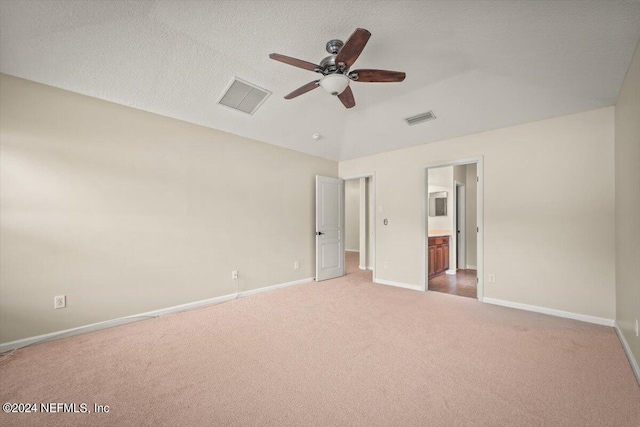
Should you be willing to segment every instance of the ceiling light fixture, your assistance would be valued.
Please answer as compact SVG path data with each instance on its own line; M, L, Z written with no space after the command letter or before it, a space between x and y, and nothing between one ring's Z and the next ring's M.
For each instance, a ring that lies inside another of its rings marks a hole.
M316 89L320 86L328 93L338 98L345 108L353 108L356 104L353 93L349 86L351 81L364 83L371 82L381 83L402 82L406 76L404 72L372 69L360 69L351 71L352 66L364 49L371 35L367 29L357 28L345 43L336 39L330 40L326 45L326 49L330 54L317 65L310 62L275 53L268 55L272 59L293 66L321 74L322 78L309 82L283 97L289 100Z
M346 75L342 74L331 74L324 77L320 80L319 85L326 91L332 95L336 96L342 93L349 85L350 79Z
M316 133L312 135L312 139L316 140L316 141L320 139L321 139L322 136L318 133Z

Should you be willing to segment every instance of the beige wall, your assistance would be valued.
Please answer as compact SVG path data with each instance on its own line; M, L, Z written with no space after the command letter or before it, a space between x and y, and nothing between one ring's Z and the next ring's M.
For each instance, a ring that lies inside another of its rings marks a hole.
M453 167L454 169L454 181L456 181L463 184L466 184L466 165L457 165Z
M422 221L425 165L484 155L484 274L496 273L496 283L488 283L484 277L484 296L498 299L611 319L615 317L614 203L614 107L581 113L409 148L340 163L340 176L346 176L372 171L376 173L377 206L384 211L377 217L376 278L422 287ZM384 217L390 220L389 226L380 226ZM386 260L389 268L381 268Z
M348 251L359 251L359 247L360 243L359 239L360 225L359 211L360 195L360 184L358 179L345 181L345 249Z
M437 231L442 230L451 231L453 226L453 216L452 216L454 204L452 195L453 189L453 167L450 166L446 167L442 167L432 168L428 170L428 194L435 192L447 192L447 216L429 216L428 221L428 227L430 231Z
M239 270L241 291L314 277L314 174L337 176L337 163L221 132L3 75L0 76L0 205L0 343L236 292L230 271ZM53 310L53 297L67 295L67 309ZM296 260L300 262L299 270L292 268Z
M640 43L636 50L619 95L615 110L615 156L616 210L616 320L638 364L640 364L640 340L635 333L635 323L640 317Z

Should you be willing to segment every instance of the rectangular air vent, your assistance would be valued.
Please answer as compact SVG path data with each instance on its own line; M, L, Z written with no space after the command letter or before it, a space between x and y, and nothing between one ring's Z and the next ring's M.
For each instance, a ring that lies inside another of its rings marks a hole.
M271 92L239 79L235 76L231 83L222 97L219 101L220 104L248 114L253 114L262 103L267 99Z
M427 121L434 120L436 117L432 111L416 115L411 117L405 118L405 121L410 125L414 125L423 122Z

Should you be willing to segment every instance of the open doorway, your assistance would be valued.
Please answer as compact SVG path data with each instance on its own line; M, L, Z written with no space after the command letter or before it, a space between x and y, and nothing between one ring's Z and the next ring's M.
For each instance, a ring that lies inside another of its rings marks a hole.
M426 167L425 218L425 289L482 300L481 263L477 261L482 258L481 247L481 197L482 190L480 180L481 159L470 160Z
M374 264L374 244L375 226L373 203L374 186L373 175L345 178L345 260L346 274L359 274L372 281L372 272Z

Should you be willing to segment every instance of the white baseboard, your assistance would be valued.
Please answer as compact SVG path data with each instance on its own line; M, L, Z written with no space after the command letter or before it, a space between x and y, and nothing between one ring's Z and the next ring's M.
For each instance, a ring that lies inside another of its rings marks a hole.
M639 385L640 385L640 368L635 358L627 341L622 332L619 328L618 322L616 320L614 327L620 341L631 366L633 372Z
M448 269L450 270L446 270L446 274L451 275L456 275L457 271L456 273L456 270L454 270Z
M296 285L307 283L314 281L314 278L307 278L299 280L270 286L240 292L239 295L241 297L246 297L252 295L284 288Z
M365 266L359 265L359 269L362 270L367 270L367 267Z
M473 265L467 264L466 269L477 270L477 266Z
M123 317L90 324L68 329L45 334L21 339L0 344L0 353L36 343L42 343L53 340L95 331L125 324L149 318L157 317L171 313L189 310L217 304L231 300L236 298L236 293L232 294L175 306L152 311Z
M165 308L118 318L45 334L21 339L0 344L0 353L31 345L37 343L42 343L53 340L100 330L150 318L162 316L167 314L181 312L218 304L235 299L238 297L245 297L260 293L305 283L311 282L315 278L309 278L275 285L252 290L250 290L193 302Z
M614 327L614 319L610 319L559 310L525 304L492 298L484 297L483 302L491 304L513 308L550 315L558 317L566 318L600 325Z
M345 252L354 252L358 253L359 251L360 250L350 249L345 249Z
M375 278L373 282L379 284L386 285L403 288L412 290L421 291L423 290L420 286L397 282L385 280L383 279L379 279Z

